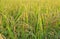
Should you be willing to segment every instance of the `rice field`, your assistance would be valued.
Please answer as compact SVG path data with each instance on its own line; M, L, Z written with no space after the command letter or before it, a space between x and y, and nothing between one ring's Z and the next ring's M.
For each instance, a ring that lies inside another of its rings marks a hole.
M0 0L0 39L60 39L60 0Z

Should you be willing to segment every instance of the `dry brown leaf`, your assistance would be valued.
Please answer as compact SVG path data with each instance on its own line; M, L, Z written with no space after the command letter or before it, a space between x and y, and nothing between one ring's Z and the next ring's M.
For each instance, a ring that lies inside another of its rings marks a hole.
M2 35L0 33L0 39L3 39Z

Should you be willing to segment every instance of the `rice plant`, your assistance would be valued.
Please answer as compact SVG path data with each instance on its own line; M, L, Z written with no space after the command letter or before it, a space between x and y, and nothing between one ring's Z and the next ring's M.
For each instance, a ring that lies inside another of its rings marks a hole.
M60 3L59 5L60 1L60 0L55 1L57 0L0 0L0 39L60 39L60 16L59 18L60 14Z

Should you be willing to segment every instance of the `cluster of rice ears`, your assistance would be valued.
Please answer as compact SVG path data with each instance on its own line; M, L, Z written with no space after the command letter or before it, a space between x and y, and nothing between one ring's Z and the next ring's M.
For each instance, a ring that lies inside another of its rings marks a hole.
M0 32L1 36L5 39L60 39L60 16L59 18L60 14L60 3L59 5L60 1L59 0L55 1L57 0L0 0Z

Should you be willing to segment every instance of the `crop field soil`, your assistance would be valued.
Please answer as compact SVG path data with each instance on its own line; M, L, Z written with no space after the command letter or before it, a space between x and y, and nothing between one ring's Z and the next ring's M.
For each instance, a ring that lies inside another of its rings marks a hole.
M60 0L0 0L0 39L60 39Z

